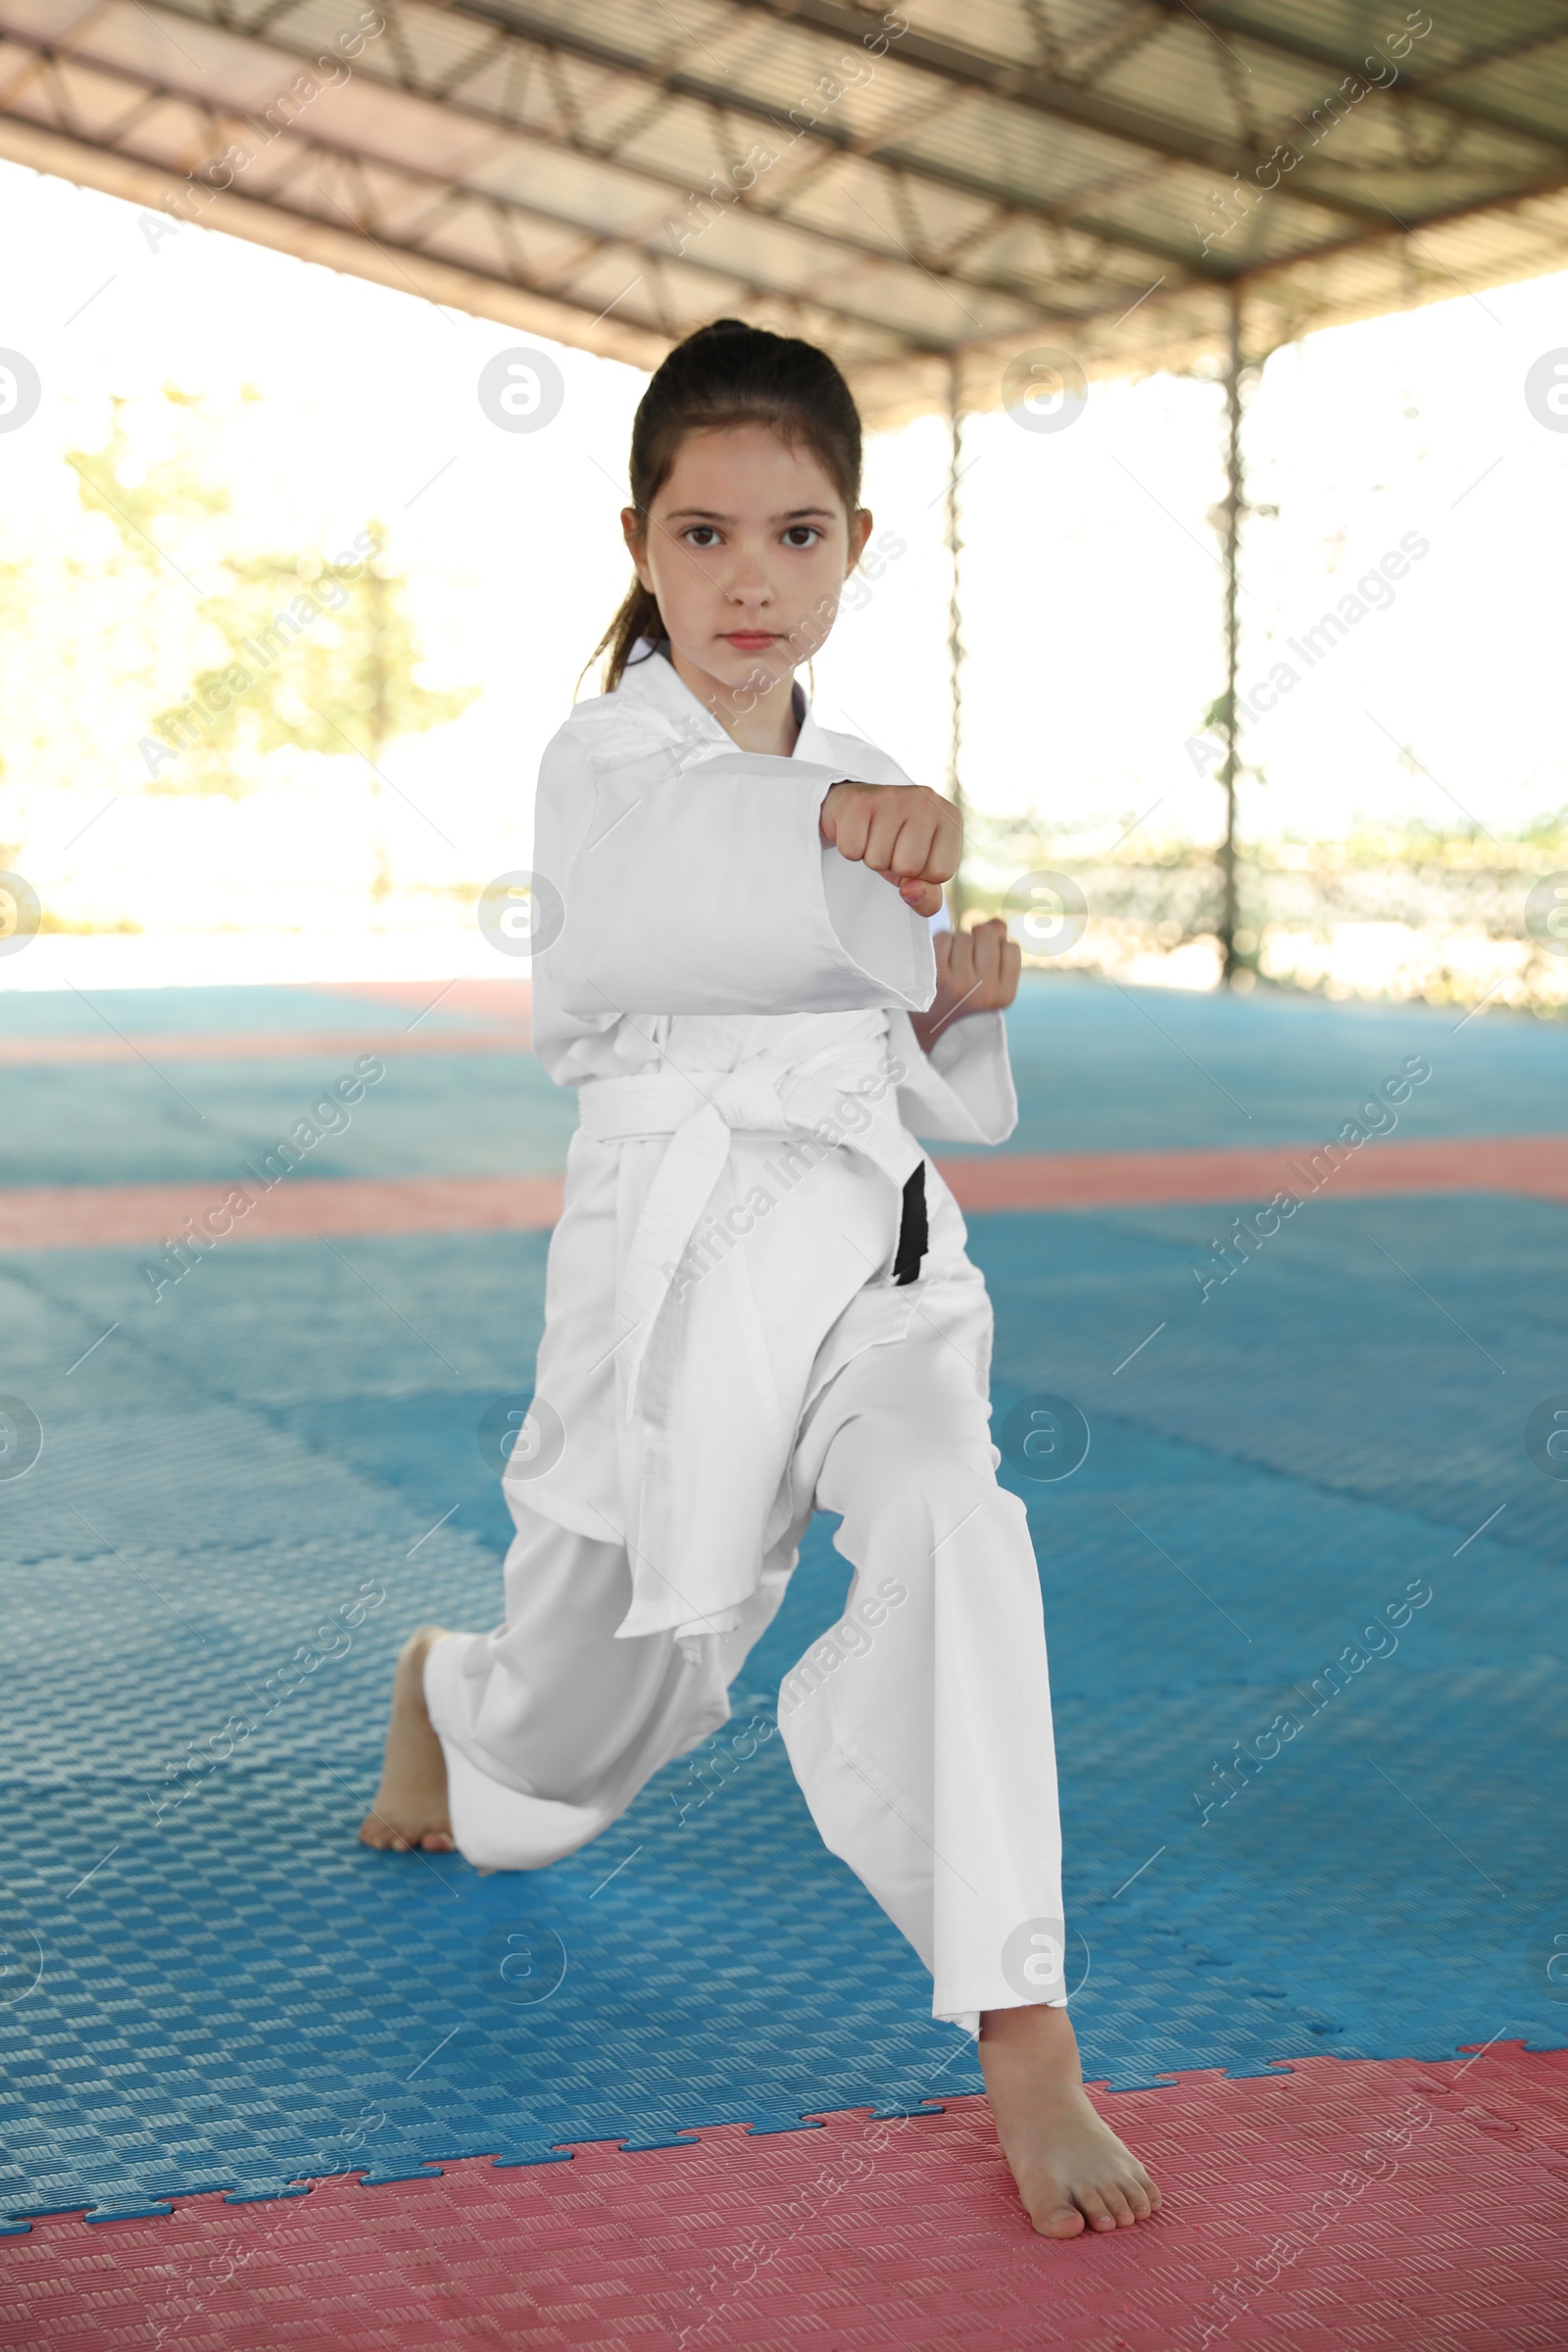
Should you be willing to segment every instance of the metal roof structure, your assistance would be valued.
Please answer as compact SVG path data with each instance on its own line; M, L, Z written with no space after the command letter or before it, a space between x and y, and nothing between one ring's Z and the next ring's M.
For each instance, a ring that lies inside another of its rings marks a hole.
M928 0L887 11L845 0L0 0L0 156L325 265L648 368L695 322L726 312L821 341L841 360L873 422L951 402L956 368L965 408L996 403L1009 359L1044 345L1072 353L1090 375L1137 371L1228 351L1238 294L1254 357L1316 326L1400 308L1568 264L1568 10L1557 0L1435 0L1436 14L1383 0Z

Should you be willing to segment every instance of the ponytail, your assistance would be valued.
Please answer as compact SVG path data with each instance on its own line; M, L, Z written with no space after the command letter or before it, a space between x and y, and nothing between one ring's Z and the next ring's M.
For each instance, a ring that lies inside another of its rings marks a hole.
M656 643L665 635L656 597L635 575L616 612L590 657L590 663L602 655L607 656L603 676L605 691L614 691L623 674L632 651L641 638Z

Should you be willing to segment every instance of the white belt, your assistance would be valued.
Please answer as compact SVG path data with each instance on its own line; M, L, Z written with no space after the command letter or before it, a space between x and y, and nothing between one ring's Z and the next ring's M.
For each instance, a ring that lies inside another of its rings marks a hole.
M826 1055L820 1067L786 1067L758 1057L732 1071L663 1072L584 1081L578 1088L580 1127L587 1136L603 1143L668 1135L670 1142L649 1191L623 1268L617 1302L627 1351L625 1420L631 1421L644 1355L678 1264L728 1159L732 1132L782 1136L832 1128L831 1141L873 1160L899 1191L922 1158L920 1148L898 1119L893 1082L864 1049ZM869 1120L856 1131L846 1133L837 1107L846 1098L858 1100ZM884 1089L880 1102L870 1102L858 1090L880 1076Z

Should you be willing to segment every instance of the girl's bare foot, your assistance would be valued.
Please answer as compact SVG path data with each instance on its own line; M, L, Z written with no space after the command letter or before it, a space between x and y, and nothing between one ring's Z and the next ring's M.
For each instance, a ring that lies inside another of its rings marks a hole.
M1076 2236L1087 2227L1101 2231L1130 2226L1160 2210L1161 2196L1139 2162L1098 2114L1084 2089L1075 2035L1066 2009L1038 2005L983 2013L979 2052L990 2105L1017 2188L1037 2232L1058 2238Z
M372 1847L403 1852L417 1846L430 1853L453 1850L445 1761L440 1742L430 1723L423 1692L423 1665L431 1644L442 1637L443 1628L428 1626L418 1629L406 1643L397 1660L381 1779L373 1801L358 1832L361 1841Z

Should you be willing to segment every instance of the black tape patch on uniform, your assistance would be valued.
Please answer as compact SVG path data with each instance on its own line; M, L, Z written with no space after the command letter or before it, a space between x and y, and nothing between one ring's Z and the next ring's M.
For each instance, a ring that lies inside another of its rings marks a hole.
M925 1186L925 1164L923 1159L904 1185L901 1230L893 1269L895 1285L906 1285L917 1279L921 1261L929 1247L929 1233Z

